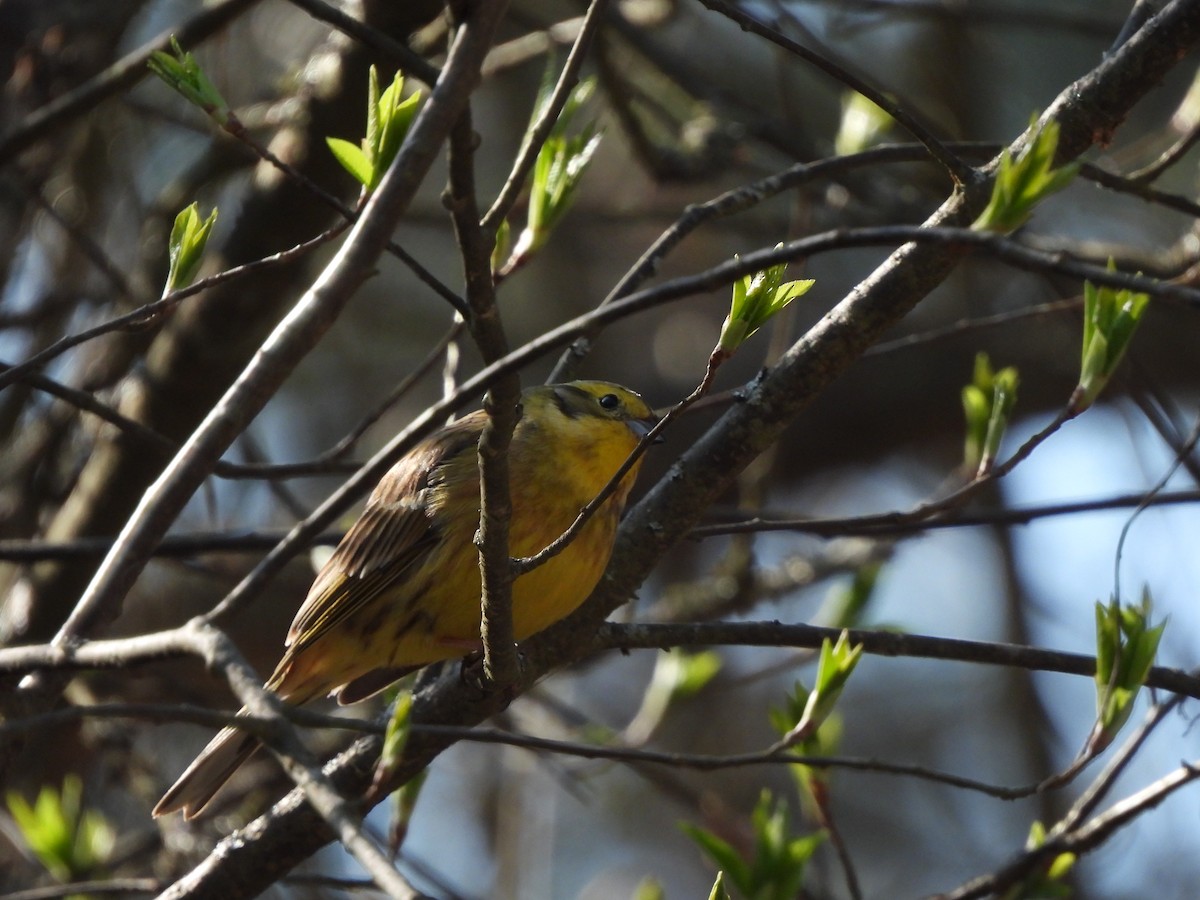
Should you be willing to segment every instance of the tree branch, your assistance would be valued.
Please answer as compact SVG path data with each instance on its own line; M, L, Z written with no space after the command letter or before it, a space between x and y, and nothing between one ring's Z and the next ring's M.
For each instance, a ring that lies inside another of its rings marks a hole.
M496 380L485 397L484 407L489 414L478 443L479 498L480 518L476 540L481 581L481 636L486 677L495 685L503 688L516 682L518 663L515 647L512 608L513 568L510 563L509 532L512 510L509 477L508 451L520 414L520 382L515 370ZM447 198L464 267L470 311L467 325L485 363L491 363L508 355L508 344L497 303L491 261L494 237L481 226L474 174L474 146L476 139L468 109L451 132L449 156L450 188Z

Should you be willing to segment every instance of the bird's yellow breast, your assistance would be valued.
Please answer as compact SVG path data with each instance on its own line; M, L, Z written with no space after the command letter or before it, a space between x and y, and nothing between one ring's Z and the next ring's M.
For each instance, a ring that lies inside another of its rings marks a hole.
M636 439L624 424L602 420L571 422L568 429L556 429L537 419L522 419L510 449L510 495L513 508L509 526L510 555L523 558L538 553L565 532L583 508L601 490L636 445ZM634 468L563 552L515 580L512 588L514 635L519 641L561 619L578 607L594 588L607 565L619 515L637 472ZM432 591L442 596L423 605L435 617L431 627L436 640L478 642L481 586L477 554L471 539L478 527L478 485L474 453L456 462L441 488L443 495L433 498L436 522L447 529L446 547L464 548L449 568L451 582ZM444 656L457 655L462 651L453 649Z
M478 456L473 438L484 421L476 413L459 423L460 440L422 470L420 448L397 466L403 476L380 488L356 528L370 520L369 540L348 540L341 562L318 578L317 594L305 602L330 620L323 626L315 613L311 621L301 612L295 638L269 685L287 697L303 699L334 690L378 668L408 668L463 655L479 646L481 581L478 554L473 539L479 524ZM509 525L510 556L533 556L557 539L616 473L654 417L636 393L599 381L529 390L509 450L511 514ZM514 580L512 595L514 636L520 641L572 613L592 591L607 566L620 514L637 473L636 464L569 545L547 562ZM397 548L419 539L423 549L401 568L388 575L389 560L404 557ZM408 529L398 536L386 528L392 508ZM414 538L411 529L415 521L424 537Z

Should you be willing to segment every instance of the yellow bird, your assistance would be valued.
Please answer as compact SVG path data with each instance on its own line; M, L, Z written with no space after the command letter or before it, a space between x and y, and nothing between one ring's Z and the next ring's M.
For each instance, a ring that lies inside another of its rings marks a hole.
M287 635L285 653L265 687L295 705L336 691L340 703L352 703L377 693L405 673L432 662L459 657L480 646L481 582L474 536L479 524L480 498L477 446L487 415L478 410L441 429L398 461L374 490L362 514L319 572ZM657 420L639 395L619 385L596 380L528 388L522 395L522 412L509 449L511 511L509 552L516 557L534 555L562 534L609 480ZM571 613L591 593L607 565L622 510L637 473L636 464L567 548L541 566L515 579L512 590L514 636L521 641ZM199 814L223 784L260 744L253 736L228 726L206 747L155 806L154 817L182 809L189 820Z

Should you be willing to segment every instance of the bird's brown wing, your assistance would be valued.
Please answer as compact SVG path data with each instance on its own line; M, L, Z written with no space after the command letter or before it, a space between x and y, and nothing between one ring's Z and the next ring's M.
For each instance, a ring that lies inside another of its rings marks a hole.
M463 453L474 451L484 421L480 414L470 414L448 426L410 452L387 473L372 494L362 515L352 526L318 574L292 624L286 640L289 658L311 645L409 573L436 545L440 535L426 503L429 484L438 478L438 470Z

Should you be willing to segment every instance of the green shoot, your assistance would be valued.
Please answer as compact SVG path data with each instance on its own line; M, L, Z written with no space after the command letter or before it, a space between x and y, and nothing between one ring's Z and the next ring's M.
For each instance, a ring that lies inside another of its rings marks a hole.
M789 769L796 784L799 796L815 820L824 827L829 826L829 769L810 766L802 763L791 763ZM805 756L826 757L835 755L841 739L842 731L841 719L836 713L826 717L821 726L808 734L794 745L795 750ZM769 709L769 718L773 727L783 736L787 736L802 717L811 693L798 682L787 697L783 709L773 708Z
M501 278L510 274L522 265L548 241L551 234L572 204L578 187L597 150L602 136L592 121L575 134L570 132L571 122L582 107L589 101L595 90L595 78L582 80L571 92L551 132L540 149L532 171L526 224L514 241L510 254L494 251L494 257L507 259L496 271ZM553 89L552 70L548 68L523 143L523 149L532 137L532 131L550 99Z
M369 90L366 135L359 146L339 138L326 138L327 144L339 163L370 193L376 189L396 156L420 106L421 96L419 91L404 99L403 94L404 79L401 73L396 73L391 84L381 93L377 70L373 65L369 71Z
M372 791L388 780L402 759L410 733L413 702L411 691L402 689L397 695L391 717L386 730L384 743L373 779Z
M1077 162L1054 168L1060 132L1059 124L1051 119L1038 129L1036 115L1030 125L1036 130L1018 157L1014 160L1007 149L1002 153L989 204L972 225L972 229L1006 234L1015 230L1027 221L1036 205L1049 196L1065 188L1077 174L1079 167Z
M1115 598L1107 605L1096 603L1096 618L1097 668L1095 678L1097 694L1097 721L1088 740L1088 751L1095 755L1111 744L1132 713L1134 701L1150 672L1166 622L1153 627L1149 625L1152 603L1147 589L1139 606L1121 606Z
M996 459L1000 443L1007 427L1016 401L1019 376L1015 367L1007 367L994 373L987 354L979 353L976 357L972 383L962 389L962 400L966 421L966 436L964 448L964 468L975 471L977 477L981 477L990 471Z
M161 51L154 51L146 63L151 71L188 101L201 109L221 127L229 125L233 114L221 94L207 77L191 53L185 52L173 35L170 42L174 55Z
M773 802L771 792L764 789L751 817L755 843L753 859L747 860L728 842L709 831L687 823L680 823L683 830L716 865L730 883L748 900L783 900L800 896L807 864L826 836L822 831L794 837L786 805L783 801ZM724 892L724 878L717 880Z
M632 900L666 900L666 893L662 883L652 876L647 876L641 880L635 888L632 896Z
M393 855L397 854L405 839L421 792L428 776L427 768L415 775L394 792L391 821L389 829L389 847Z
M194 202L177 214L169 239L169 270L166 285L167 293L189 286L194 280L202 261L207 242L217 218L217 208L213 209L207 219L200 219L198 204Z
M512 231L509 221L506 217L497 228L495 240L490 262L492 272L499 272L509 258L512 250Z
M833 710L844 687L862 655L863 645L850 646L848 632L842 631L835 645L826 638L822 644L814 687L809 691L801 715L783 736L780 746L793 746L813 735Z
M1091 406L1102 391L1125 353L1149 303L1149 295L1129 290L1095 286L1089 282L1084 283L1084 324L1080 379L1071 399L1072 410L1077 414ZM1115 265L1110 259L1109 270L1115 272Z
M731 309L722 326L720 337L714 354L726 358L730 356L750 337L794 299L805 294L814 284L814 280L800 280L783 283L782 278L787 265L783 263L744 277L734 283ZM781 243L776 245L776 249L783 247Z

